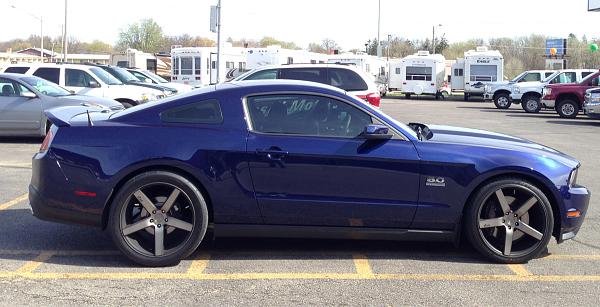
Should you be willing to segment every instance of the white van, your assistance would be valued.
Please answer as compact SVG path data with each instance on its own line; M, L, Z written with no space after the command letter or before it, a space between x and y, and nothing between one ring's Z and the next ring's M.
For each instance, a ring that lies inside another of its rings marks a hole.
M443 55L437 54L431 54L427 51L419 51L418 53L390 63L390 72L389 87L392 91L397 90L402 91L408 99L414 94L419 95L435 95L437 99L441 97L441 90L444 85L445 71L445 59Z
M474 50L469 50L464 53L464 58L460 58L452 65L451 86L453 91L464 91L464 100L467 102L470 96L484 96L484 88L486 84L503 80L503 73L504 59L500 52L496 50L488 50L486 46L481 46Z
M160 99L165 97L165 94L161 91L149 88L123 84L122 82L103 69L92 65L47 63L43 64L16 64L8 66L4 71L6 73L17 73L36 76L42 78L59 85L79 95L85 95L113 99L123 104L126 108L143 103Z

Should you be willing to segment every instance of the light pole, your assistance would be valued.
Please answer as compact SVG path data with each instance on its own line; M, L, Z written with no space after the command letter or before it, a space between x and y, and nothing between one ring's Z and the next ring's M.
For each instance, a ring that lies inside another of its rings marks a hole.
M67 61L67 48L68 44L67 33L67 0L65 0L65 6L64 4L65 9L64 18L63 39L63 62L66 63Z
M378 24L377 43L377 57L381 57L382 55L381 45L380 36L380 30L381 12L381 0L379 0L378 3Z
M391 38L392 35L390 34L388 34L387 43L387 60L389 63L390 54Z
M43 63L44 61L44 54L43 50L44 46L43 43L44 39L43 32L43 19L41 15L39 16L33 14L26 11L23 11L32 17L40 21L40 37L41 35L40 42L40 57ZM18 8L13 5L10 6L14 9L16 9Z
M435 49L436 45L435 38L435 33L436 25L434 25L433 28L433 36L432 45L433 47L432 54L435 54ZM442 24L438 24L437 27L442 27Z
M218 0L217 7L217 61L216 66L217 70L216 75L216 84L220 83L220 66L221 60L220 62L221 54L221 8L222 8L221 4L221 0Z

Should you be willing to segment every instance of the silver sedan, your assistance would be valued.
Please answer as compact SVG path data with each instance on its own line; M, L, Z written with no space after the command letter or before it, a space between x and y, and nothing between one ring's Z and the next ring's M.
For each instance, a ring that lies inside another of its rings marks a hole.
M123 106L119 102L103 98L79 95L76 95L57 85L46 80L33 76L6 73L0 75L0 136L45 136L46 133L50 126L44 113L48 109L64 106L87 106L91 108L106 108L114 110L123 109Z

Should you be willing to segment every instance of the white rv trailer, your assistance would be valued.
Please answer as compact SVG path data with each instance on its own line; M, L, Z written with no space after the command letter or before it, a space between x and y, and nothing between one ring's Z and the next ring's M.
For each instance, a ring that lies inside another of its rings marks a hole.
M464 90L464 98L466 102L470 96L483 96L485 84L503 80L503 73L504 59L500 52L496 50L488 50L488 47L481 46L474 50L469 50L464 53L464 58L459 58L452 66L451 85L452 91Z
M180 47L178 46L171 49L172 65L172 81L191 85L195 87L201 87L213 84L220 83L217 79L217 47ZM223 83L234 70L246 70L246 61L245 48L226 46L221 49L220 78Z
M129 48L131 49L124 51L111 54L110 59L110 64L126 68L136 68L150 71L164 77L169 77L171 74L171 68L170 57L167 55L156 55Z
M327 62L327 55L318 53L311 52L304 50L299 50L285 49L278 45L274 45L264 48L250 48L246 50L247 69L251 70L262 66L269 65L298 64L322 64Z
M345 54L330 55L326 63L332 64L353 65L358 69L368 74L373 76L376 80L380 80L384 79L387 75L388 66L386 59L362 53L352 54L354 53L343 53Z
M399 90L403 92L408 99L414 94L419 95L435 95L438 99L441 94L441 90L444 85L445 73L445 59L443 55L439 54L431 54L427 51L418 51L416 54L408 56L399 60L394 61L390 63L390 75L389 86L390 90Z

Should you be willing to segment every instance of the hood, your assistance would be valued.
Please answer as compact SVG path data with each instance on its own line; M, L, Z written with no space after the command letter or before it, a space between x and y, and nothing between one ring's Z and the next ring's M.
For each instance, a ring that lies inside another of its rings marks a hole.
M156 90L163 92L177 93L177 90L174 88L169 86L165 86L156 84L143 82L139 81L130 81L125 84L141 87L144 87Z
M56 101L61 105L86 105L92 107L96 106L103 107L111 109L118 109L122 108L122 104L114 100L100 97L81 95L71 95L65 96L55 97Z
M525 139L498 133L483 130L439 125L427 125L433 135L427 142L451 143L472 146L490 147L533 154L539 156L546 156L572 168L574 168L580 163L573 158L552 148L535 143Z

